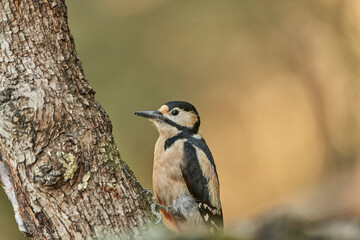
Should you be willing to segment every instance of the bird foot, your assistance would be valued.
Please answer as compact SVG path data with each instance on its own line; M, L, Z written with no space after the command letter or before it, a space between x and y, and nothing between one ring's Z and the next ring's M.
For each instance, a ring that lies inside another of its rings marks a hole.
M152 202L156 202L156 200L154 196L153 198L153 194L151 190L147 189L143 189L140 193L140 195L145 195L150 198L151 198Z
M151 210L153 214L154 215L158 218L157 219L155 223L156 224L160 223L162 219L162 215L157 211L157 207L161 209L162 208L159 206L163 206L155 202L154 201L151 205Z
M152 196L153 194L151 190L144 188L140 193L140 195L144 195L143 194Z
M162 208L166 206L163 206L159 204L158 204L153 196L153 194L151 190L147 189L143 189L140 193L140 195L147 195L145 196L151 197L153 203L151 205L151 211L154 216L156 216L156 219L155 224L156 224L160 223L162 219L162 215L159 213L158 209L164 209Z

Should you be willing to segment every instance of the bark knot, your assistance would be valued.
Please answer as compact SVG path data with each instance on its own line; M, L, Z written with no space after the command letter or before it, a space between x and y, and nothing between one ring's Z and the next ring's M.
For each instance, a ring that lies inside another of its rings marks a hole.
M35 182L41 183L42 185L49 186L53 186L58 183L61 179L62 172L59 167L55 166L47 159L43 161L40 161L37 165L33 167L33 172L32 181Z

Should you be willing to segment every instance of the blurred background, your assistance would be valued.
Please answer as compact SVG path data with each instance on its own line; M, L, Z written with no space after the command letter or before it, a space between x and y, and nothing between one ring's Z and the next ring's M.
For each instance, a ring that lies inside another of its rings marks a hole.
M77 51L89 83L97 93L96 97L112 120L114 136L123 159L128 163L142 185L151 189L153 149L158 133L150 122L133 116L136 110L155 110L169 100L185 100L195 105L202 119L201 130L214 156L220 180L225 225L229 228L244 220L256 218L277 209L297 212L312 218L323 218L348 215L357 217L360 212L360 147L360 80L360 1L325 0L307 1L264 1L226 0L222 1L110 0L67 1L70 28L75 40ZM11 206L4 193L0 190L0 239L22 239L15 222Z

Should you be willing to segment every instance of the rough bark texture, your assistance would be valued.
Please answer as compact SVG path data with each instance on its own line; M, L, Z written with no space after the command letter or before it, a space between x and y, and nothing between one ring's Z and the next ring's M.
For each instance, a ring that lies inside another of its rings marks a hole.
M108 116L94 98L94 92L89 86L86 80L79 60L75 51L74 43L67 24L67 10L63 0L1 0L0 5L0 126L0 172L2 184L14 207L16 218L20 229L25 235L40 239L83 239L103 236L105 232L128 238L137 234L142 235L142 230L150 228L149 223L153 220L148 199L144 196L138 196L142 189L127 165L122 161L112 135L112 126Z

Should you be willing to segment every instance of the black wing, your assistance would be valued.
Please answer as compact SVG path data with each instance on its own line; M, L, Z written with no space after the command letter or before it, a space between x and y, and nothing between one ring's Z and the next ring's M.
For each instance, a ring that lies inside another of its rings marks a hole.
M205 152L208 159L207 160L211 163L214 168L214 173L217 177L216 169L210 151L207 146L203 139L198 139L192 138L184 143L184 164L182 170L183 177L190 192L196 200L198 205L198 209L205 223L209 230L215 229L219 229L223 227L223 221L222 210L215 207L213 203L211 203L209 195L208 180L204 176L202 172L197 154L194 146L196 146Z

